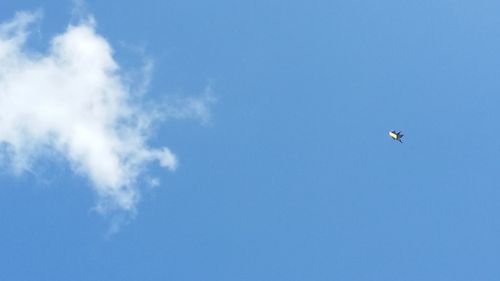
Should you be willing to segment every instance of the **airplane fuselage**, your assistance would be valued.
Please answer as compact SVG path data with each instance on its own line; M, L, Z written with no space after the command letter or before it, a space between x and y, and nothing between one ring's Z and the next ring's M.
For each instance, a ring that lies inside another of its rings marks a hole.
M403 135L402 136L401 132L391 131L389 132L389 136L393 139L397 141L402 142L401 139Z

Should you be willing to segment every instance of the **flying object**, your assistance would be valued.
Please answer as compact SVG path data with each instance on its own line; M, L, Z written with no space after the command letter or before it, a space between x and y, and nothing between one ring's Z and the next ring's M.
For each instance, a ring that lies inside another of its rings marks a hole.
M390 131L389 134L390 137L395 140L400 142L401 144L402 142L401 138L405 135L401 134L401 131L398 132L394 131Z

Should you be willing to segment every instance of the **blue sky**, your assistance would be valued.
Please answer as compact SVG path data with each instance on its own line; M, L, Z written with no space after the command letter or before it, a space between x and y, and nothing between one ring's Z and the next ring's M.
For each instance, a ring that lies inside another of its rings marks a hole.
M87 10L98 22L94 30L112 46L114 59L126 73L140 73L145 58L155 61L149 88L143 98L144 104L162 102L173 97L182 101L203 97L208 86L217 102L208 106L211 121L203 123L199 118L168 118L155 124L143 150L166 146L177 156L178 168L172 172L145 161L139 180L150 177L161 181L156 189L140 182L140 199L131 203L116 200L117 212L95 212L95 206L103 199L94 191L99 174L79 174L69 160L44 152L27 172L13 175L9 160L3 156L0 177L0 280L415 280L498 280L500 212L498 124L500 61L499 3L495 1L387 1L246 1L143 1L86 1ZM32 53L47 54L52 37L65 32L69 22L75 22L72 1L8 1L0 5L0 22L10 22L18 10L43 12L24 48ZM107 236L110 223L121 216L127 218L117 233ZM392 141L386 133L393 129L405 132L404 144ZM38 95L51 95L41 90Z

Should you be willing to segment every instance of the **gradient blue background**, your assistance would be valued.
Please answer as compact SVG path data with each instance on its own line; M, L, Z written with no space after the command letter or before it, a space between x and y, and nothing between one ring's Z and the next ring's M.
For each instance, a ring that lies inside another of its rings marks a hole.
M114 236L106 238L107 221L89 210L96 201L87 181L71 174L70 168L50 160L40 162L40 176L28 174L17 178L5 172L0 175L0 280L312 280L414 280L441 281L500 280L500 140L500 2L483 0L281 1L178 0L108 1L87 1L88 10L97 18L99 32L114 44L116 58L125 66L138 65L141 57L127 46L136 45L157 62L149 97L154 100L171 93L195 96L210 82L218 99L211 125L203 126L191 121L173 121L162 125L151 143L168 145L180 158L180 169L172 174L153 167L151 172L161 178L162 186L144 194L137 217ZM0 20L7 21L15 11L41 9L45 12L38 32L29 44L42 52L53 35L64 30L71 17L71 1L1 1ZM391 140L387 134L391 129L402 130L406 136L403 145Z

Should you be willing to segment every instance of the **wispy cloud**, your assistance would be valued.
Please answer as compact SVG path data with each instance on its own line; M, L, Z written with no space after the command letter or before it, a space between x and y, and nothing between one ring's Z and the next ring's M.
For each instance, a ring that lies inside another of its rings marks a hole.
M133 86L121 73L119 65L112 56L113 50L107 39L95 32L95 20L85 20L68 26L65 32L54 37L46 53L27 51L26 41L32 24L40 19L40 14L23 12L17 14L13 19L0 25L0 160L9 161L16 172L21 173L31 168L35 160L47 155L46 151L66 158L75 172L88 178L98 196L97 210L104 212L110 210L134 210L140 194L138 182L148 163L154 161L169 170L176 170L177 158L167 147L152 148L147 145L148 133L157 113L153 114L143 106L144 95L132 93ZM206 94L200 99L190 99L166 106L166 114L181 117L197 116L203 120L208 120L210 99ZM152 64L145 66L145 88ZM139 86L142 81L136 81Z
M203 123L201 124L206 124L210 123L212 117L210 108L217 102L217 100L213 93L211 85L208 85L201 96L191 97L179 97L174 96L168 97L165 103L161 107L161 111L164 118L171 119L196 119Z

